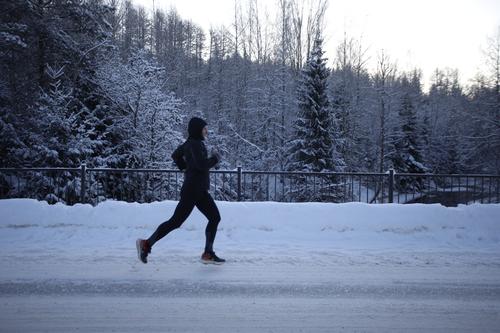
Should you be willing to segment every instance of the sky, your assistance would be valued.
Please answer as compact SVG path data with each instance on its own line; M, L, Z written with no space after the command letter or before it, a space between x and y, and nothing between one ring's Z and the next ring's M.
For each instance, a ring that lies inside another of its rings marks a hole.
M336 48L342 39L345 31L352 37L361 38L363 44L368 50L369 57L368 66L370 70L375 69L377 54L383 49L398 66L402 70L420 68L423 72L423 80L427 84L436 68L447 68L458 69L461 82L466 85L477 72L484 69L484 59L483 50L486 46L487 37L495 34L500 24L500 0L363 0L330 0L325 19L326 24L325 41L325 55L333 62ZM212 26L231 25L234 15L234 0L154 0L155 8L167 9L174 6L182 18L189 19L203 27L207 31ZM272 19L278 0L259 0L259 6L267 8ZM133 0L134 3L142 5L149 9L153 9L153 0Z

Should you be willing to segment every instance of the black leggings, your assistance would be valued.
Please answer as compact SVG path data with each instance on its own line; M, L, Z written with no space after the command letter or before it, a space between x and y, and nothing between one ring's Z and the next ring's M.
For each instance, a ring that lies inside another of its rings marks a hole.
M189 191L181 190L181 197L172 217L167 221L159 225L157 229L148 240L150 246L165 236L173 230L179 228L188 217L194 208L195 206L207 217L208 221L205 232L206 240L205 251L213 251L213 244L216 234L218 225L221 219L218 209L213 199L208 191Z

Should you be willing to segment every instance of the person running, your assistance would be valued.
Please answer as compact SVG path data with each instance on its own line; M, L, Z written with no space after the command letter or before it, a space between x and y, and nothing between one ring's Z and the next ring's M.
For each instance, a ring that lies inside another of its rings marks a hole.
M219 211L212 197L209 192L209 169L217 165L220 161L220 155L217 151L212 151L212 156L208 158L207 150L203 141L208 135L207 123L202 119L194 116L189 122L188 127L189 138L173 152L172 157L175 163L180 170L184 170L185 174L184 181L180 193L180 199L171 218L159 225L154 233L147 239L137 239L136 244L139 259L144 263L147 263L147 258L154 244L175 229L179 228L191 213L195 206L205 215L208 220L205 232L206 240L204 252L201 256L201 262L208 264L223 264L225 260L217 256L213 249L213 245L217 230L218 225L221 219Z

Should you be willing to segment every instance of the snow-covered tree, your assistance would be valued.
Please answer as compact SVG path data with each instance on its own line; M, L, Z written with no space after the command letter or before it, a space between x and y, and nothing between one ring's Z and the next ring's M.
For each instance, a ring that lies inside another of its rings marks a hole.
M363 144L368 136L367 125L365 120L365 116L370 110L366 107L371 105L369 90L371 84L365 68L366 57L365 55L366 51L359 40L350 37L345 33L344 38L338 47L335 60L335 66L329 78L329 94L333 113L336 119L337 125L332 127L332 135L339 137L334 140L338 151L345 161L346 165L345 167L346 171L366 170L366 155Z
M296 122L294 125L295 133L295 137L292 142L289 170L302 171L335 171L335 165L339 163L333 160L333 150L334 146L329 131L331 124L330 106L326 90L329 71L326 65L326 60L323 56L322 45L322 41L318 39L309 59L305 67L304 67L298 94L299 112Z
M156 63L146 51L140 50L130 55L126 63L121 63L116 54L110 54L107 60L102 62L97 71L97 82L100 88L99 95L103 98L104 103L112 114L111 120L106 129L106 136L110 143L104 149L101 163L108 167L121 168L168 168L172 167L170 155L181 141L182 137L179 128L183 118L180 112L182 102L166 89L166 79L163 68ZM146 184L153 189L154 185L149 185L160 181L151 178L147 175L115 175L107 179L105 185L108 191L115 191L127 196L127 200L147 200L146 196L151 192L145 191L141 184Z
M463 159L464 142L462 136L467 125L464 121L465 96L459 83L458 74L456 70L447 69L446 71L436 70L433 76L430 90L426 98L426 112L428 135L426 139L427 145L424 149L424 163L432 172L441 173L457 173L462 172L465 165Z
M419 135L420 133L417 121L416 109L420 106L421 100L420 76L414 71L410 78L405 75L401 79L401 92L400 103L398 113L400 126L394 134L393 144L394 148L390 158L393 167L397 173L425 173L428 169L423 164L422 149ZM423 178L405 177L398 177L398 184L396 184L401 190L414 189L419 190L423 188Z
M337 152L331 136L330 128L332 124L332 118L330 105L327 94L327 79L330 71L326 66L326 60L323 56L322 39L317 39L307 63L303 70L298 92L299 113L294 125L295 135L291 141L290 156L288 171L311 171L315 172L330 171L340 171L339 168L343 167L344 163L341 157ZM321 197L321 192L308 194L300 190L296 195L300 198L305 199L304 195L312 197L316 196ZM298 179L296 186L304 185L304 179Z
M468 125L467 128L464 153L464 160L468 171L500 174L500 25L493 36L488 38L485 50L485 65L484 73L477 76L469 90L469 96L470 104L464 120Z
M374 123L372 137L376 152L378 156L375 157L378 172L384 172L386 168L386 164L389 154L388 150L391 145L391 135L390 131L395 125L391 123L394 118L394 107L396 96L395 86L397 69L394 63L392 63L386 52L383 49L379 54L377 60L377 69L373 79L373 85L376 96L376 103L373 108L371 114L373 118L369 119Z
M182 118L180 113L181 101L165 89L165 83L164 69L155 63L145 51L139 51L131 55L124 65L117 59L111 57L101 63L97 73L98 82L101 89L101 95L106 99L106 103L112 106L114 111L113 124L109 126L108 130L115 144L109 146L105 154L108 166L119 167L165 167L170 161L170 152L174 150L182 135L178 131Z

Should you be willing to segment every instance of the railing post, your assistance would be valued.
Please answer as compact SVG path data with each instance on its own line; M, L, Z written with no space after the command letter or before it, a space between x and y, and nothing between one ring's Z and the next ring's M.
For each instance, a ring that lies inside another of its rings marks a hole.
M389 169L389 181L388 188L389 194L388 201L389 203L393 203L393 197L394 179L394 169L390 168L392 169Z
M80 170L81 186L80 197L80 201L81 203L85 203L86 184L86 164L84 163L82 163Z
M242 174L242 170L241 166L238 166L237 169L237 200L240 201L241 201L241 192L242 186L241 182Z

